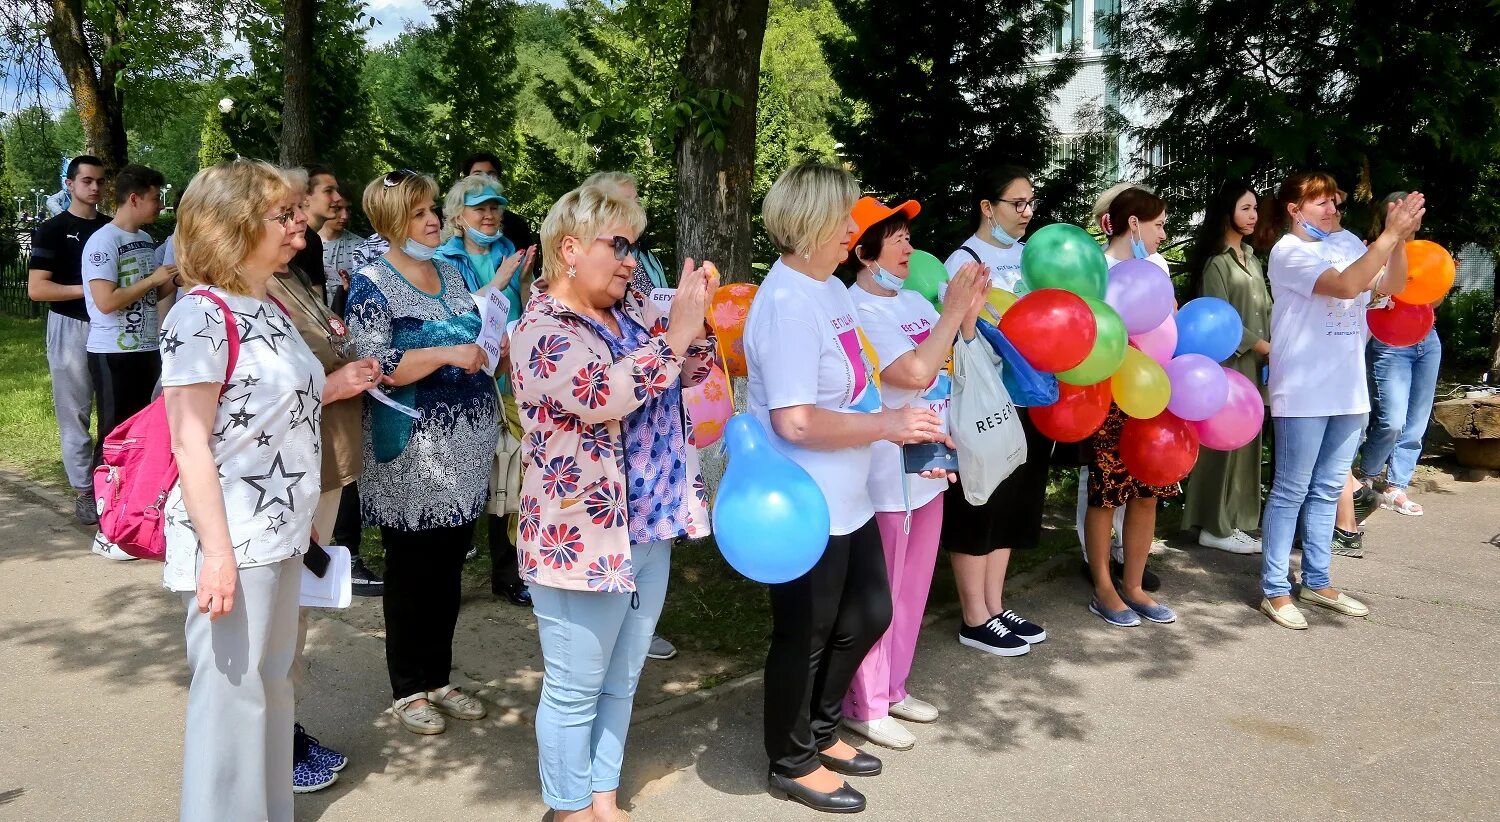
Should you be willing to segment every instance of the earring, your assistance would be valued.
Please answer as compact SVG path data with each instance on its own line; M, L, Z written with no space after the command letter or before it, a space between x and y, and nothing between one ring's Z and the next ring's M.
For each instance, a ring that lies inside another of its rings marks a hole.
M567 270L567 274L569 278L576 278L576 268L573 266L569 266Z
M801 256L804 261L810 261L810 252L804 252Z

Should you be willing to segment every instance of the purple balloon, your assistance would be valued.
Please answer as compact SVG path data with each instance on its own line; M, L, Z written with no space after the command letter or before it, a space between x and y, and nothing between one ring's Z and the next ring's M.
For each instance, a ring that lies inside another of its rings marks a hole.
M1221 410L1228 399L1228 381L1223 368L1207 357L1199 354L1184 354L1172 359L1164 368L1172 387L1167 409L1172 413L1182 419L1190 421L1206 420Z
M1129 342L1163 366L1171 362L1176 346L1178 336L1174 317L1169 314L1160 325L1142 334L1133 334L1129 336Z
M1117 264L1109 269L1105 301L1119 313L1129 334L1142 334L1157 328L1176 308L1173 286L1167 273L1148 259L1132 259Z
M1191 422L1198 433L1202 447L1223 451L1237 450L1251 442L1261 430L1264 422L1265 407L1259 390L1252 381L1237 371L1224 367L1228 388L1228 398L1220 411L1206 420Z

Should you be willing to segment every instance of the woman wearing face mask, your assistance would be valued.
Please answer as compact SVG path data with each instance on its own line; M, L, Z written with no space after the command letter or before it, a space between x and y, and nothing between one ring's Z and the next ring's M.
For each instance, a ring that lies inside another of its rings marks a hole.
M970 505L962 493L945 494L942 540L950 555L962 610L958 636L960 644L995 655L1016 656L1028 653L1032 644L1046 640L1046 630L1003 605L1004 583L1012 550L1032 548L1039 545L1047 482L1055 443L1035 428L1024 408L1017 413L1027 437L1027 461L1000 484L983 506ZM965 265L979 263L987 269L988 285L1016 293L1026 290L1020 278L1021 237L1025 234L1036 207L1035 191L1026 170L1013 166L1002 166L982 172L971 189L972 217L978 224L975 233L948 257L944 265L955 280ZM996 317L981 306L981 315L994 322Z
M1389 295L1405 288L1407 272L1404 244L1420 227L1425 210L1425 198L1418 192L1389 204L1384 229L1366 250L1332 239L1337 229L1337 183L1327 173L1307 172L1291 176L1279 187L1277 217L1290 227L1273 248L1267 270L1273 296L1271 328L1278 347L1270 365L1269 389L1275 437L1275 469L1263 519L1262 612L1282 627L1305 630L1309 624L1292 599L1288 564L1295 530L1303 516L1300 601L1350 616L1367 616L1367 605L1330 586L1330 548L1338 499L1346 481L1369 410L1364 358L1366 293L1372 289Z
M457 269L445 262L434 263L441 225L433 205L437 187L430 177L403 169L373 180L365 189L362 205L374 228L391 245L384 255L357 272L351 283L345 320L355 355L375 358L393 386L388 396L416 416L367 397L364 406L364 460L359 486L364 524L380 526L386 561L383 606L387 633L386 650L395 713L405 728L420 735L445 731L444 715L470 721L485 716L484 705L449 682L453 636L459 608L462 567L476 520L484 512L497 434L495 381L481 371L487 355L475 342L481 327L479 311Z
M953 385L945 366L960 331L967 340L976 337L975 322L990 283L980 263L970 261L952 278L944 295L942 315L917 292L902 289L912 253L910 221L919 211L918 202L908 201L894 210L867 196L856 203L852 213L859 230L850 243L850 264L856 267L856 283L848 289L860 323L881 365L882 400L888 408L929 408L946 423ZM939 471L910 476L904 470L901 448L891 442L873 443L868 488L875 509L890 582L893 615L891 625L860 666L844 705L844 726L881 746L905 751L915 745L915 738L897 719L929 723L937 718L937 708L907 693L906 687L936 559L943 516L944 492L957 475Z
M1193 295L1217 297L1230 303L1239 314L1244 330L1235 354L1223 363L1261 387L1263 371L1271 352L1269 328L1271 304L1261 263L1248 243L1259 221L1257 193L1243 182L1231 182L1219 190L1210 202L1190 256ZM1260 525L1261 437L1257 434L1247 445L1230 452L1202 448L1186 490L1183 529L1199 528L1198 544L1232 553L1253 554L1261 552L1261 542L1247 533Z
M501 192L500 185L492 176L474 174L460 180L448 191L444 203L448 221L443 230L445 241L438 249L436 259L447 262L459 271L470 293L492 287L498 289L508 302L507 325L519 319L530 291L529 262L535 248L518 252L512 242L500 232L507 201ZM496 456L492 467L487 537L491 566L491 593L519 606L531 605L531 595L519 575L512 529L519 502L520 467L519 463L520 421L509 379L509 365L507 361L494 371L501 402L500 428Z
M1139 626L1141 616L1156 623L1169 623L1176 620L1175 612L1151 598L1144 586L1145 567L1154 533L1158 498L1180 494L1179 486L1153 486L1140 482L1126 471L1120 457L1120 437L1126 417L1113 403L1101 428L1086 441L1089 459L1083 535L1094 592L1088 609L1115 627ZM1150 259L1167 268L1156 250L1165 239L1166 204L1161 198L1143 189L1131 186L1113 197L1099 222L1109 240L1104 251L1111 268L1127 259ZM1114 513L1121 508L1125 510L1121 536L1123 560L1118 591L1109 564Z

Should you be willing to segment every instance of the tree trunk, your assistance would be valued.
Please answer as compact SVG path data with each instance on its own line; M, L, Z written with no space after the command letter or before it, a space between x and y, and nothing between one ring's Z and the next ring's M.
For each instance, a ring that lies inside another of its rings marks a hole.
M305 166L314 163L316 156L313 133L311 74L314 64L313 30L315 11L315 0L284 0L283 105L281 119L280 162L285 167Z
M82 123L86 140L86 151L102 159L108 178L128 162L127 141L123 120L120 93L116 80L122 67L118 59L105 61L97 66L84 33L83 0L51 0L52 14L46 26L47 35L70 89L71 97ZM116 3L116 12L110 19L111 30L104 33L106 50L117 44L126 12L125 3ZM113 198L106 197L106 205Z
M713 133L700 136L694 122L683 128L677 138L675 159L678 173L677 270L687 256L715 261L725 281L749 281L751 257L751 200L755 165L757 108L761 51L767 23L769 0L692 0L688 42L679 67L691 95L717 89L737 96L743 102L730 108L723 130L723 151L711 144Z

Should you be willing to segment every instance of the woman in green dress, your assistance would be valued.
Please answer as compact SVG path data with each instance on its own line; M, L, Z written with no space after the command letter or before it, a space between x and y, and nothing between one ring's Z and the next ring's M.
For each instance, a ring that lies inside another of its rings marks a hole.
M1269 332L1271 301L1262 265L1249 242L1258 222L1257 192L1240 181L1223 186L1208 206L1190 257L1194 296L1211 296L1226 300L1239 312L1244 328L1236 353L1222 363L1248 377L1265 394L1263 371L1271 351ZM1183 529L1200 528L1199 544L1237 554L1260 554L1260 541L1247 532L1259 527L1262 438L1259 434L1241 449L1225 452L1203 448L1186 488Z

